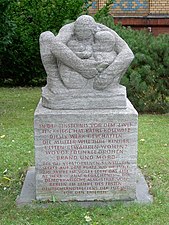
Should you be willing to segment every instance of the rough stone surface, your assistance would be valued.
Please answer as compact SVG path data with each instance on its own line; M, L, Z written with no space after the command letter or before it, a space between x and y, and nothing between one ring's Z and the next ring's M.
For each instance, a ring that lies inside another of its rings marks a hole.
M76 200L79 201L102 200L132 200L136 198L136 179L137 157L137 113L129 101L127 101L127 108L120 110L111 110L107 109L103 110L52 110L42 107L40 102L35 112L35 123L34 127L35 133L36 191L36 198L42 200L51 199L53 195L57 200L62 201Z
M36 199L35 182L35 167L30 167L28 170L23 186L21 192L20 197L19 195L16 201L17 205L23 205L28 204L35 200Z
M118 109L122 109L126 108L126 88L121 85L117 85L119 86L109 87L111 88L107 90L103 92L102 92L95 90L94 92L88 87L85 88L87 89L79 90L75 90L73 89L68 92L62 92L64 93L58 95L54 94L47 89L47 87L44 87L42 93L42 104L48 108L53 109L106 109L110 109L114 108Z
M127 69L134 57L132 52L124 40L119 37L117 33L102 24L96 23L92 17L86 15L82 15L74 22L66 25L62 27L57 36L49 31L43 32L40 36L40 51L43 64L47 74L47 84L42 93L42 106L53 109L85 109L126 108L126 93L125 88L119 85L121 78Z
M36 202L35 193L36 189L35 180L35 167L33 167L28 170L24 183L20 196L19 195L16 202L17 206L22 206L29 205L33 207L38 207L42 206L43 207L47 207L48 205L47 203L41 204L43 203L37 204ZM153 202L153 197L149 194L148 189L148 187L144 177L140 170L139 169L137 173L136 192L136 199L133 201L122 201L125 203L131 203L135 202L137 203L148 204ZM117 203L113 201L104 201L106 202L100 201L102 202L96 201L87 201L85 202L76 202L76 204L78 204L84 207L89 207L93 205L97 205L102 206L109 205Z

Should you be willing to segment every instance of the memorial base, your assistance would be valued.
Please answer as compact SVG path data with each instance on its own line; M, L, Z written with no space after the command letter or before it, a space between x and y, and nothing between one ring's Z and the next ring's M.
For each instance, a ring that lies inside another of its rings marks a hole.
M79 110L52 110L42 107L41 100L37 107L34 119L35 143L35 157L36 189L36 200L52 200L53 198L57 201L96 201L119 200L136 200L137 142L138 114L129 101L127 99L127 109L121 109Z
M27 172L24 183L22 188L21 193L18 197L16 201L17 206L22 206L29 205L35 207L39 207L43 206L47 207L49 205L46 203L40 203L37 201L36 200L36 194L35 175L35 167L30 167L28 171ZM138 169L137 175L136 190L136 199L132 201L120 201L120 202L129 204L130 203L148 204L153 202L153 198L149 193L149 189L144 177L140 170ZM81 206L85 207L97 205L100 206L115 204L118 201L104 201L106 202L100 201L102 202L96 201L86 201L84 202L77 202L74 204L78 204ZM71 202L72 204L74 203L72 202Z

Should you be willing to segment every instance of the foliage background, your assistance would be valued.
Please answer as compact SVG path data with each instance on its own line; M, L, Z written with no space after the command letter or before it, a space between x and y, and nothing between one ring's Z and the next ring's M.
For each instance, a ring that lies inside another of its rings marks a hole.
M0 8L2 16L2 20L0 26L2 23L2 36L4 40L0 47L1 57L0 55L1 73L0 84L3 85L5 84L15 86L26 86L34 85L32 86L41 85L44 83L46 75L43 68L40 57L39 50L39 35L44 31L49 30L56 34L59 30L64 24L68 20L75 20L78 16L82 12L83 0L11 0L0 0Z
M91 1L81 0L0 0L0 9L1 17L0 21L1 29L0 33L1 37L0 46L0 75L0 86L41 86L45 84L46 80L46 75L41 62L39 51L39 35L44 31L49 30L56 34L64 24L73 20L83 13L88 13L88 9L91 5ZM109 7L113 0L109 0L103 9L102 9L94 16L97 21L115 30L128 44L134 53L135 54L135 58L121 82L123 84L127 87L128 98L139 112L157 112L164 113L169 110L169 104L168 100L169 92L169 47L169 35L160 35L156 38L150 33L143 31L136 31L129 28L122 27L121 25L114 25L113 18L109 14Z
M162 112L160 113L168 112L169 108L168 95L169 97L169 48L166 46L169 46L169 34L162 34L155 38L152 34L145 31L132 30L130 27L127 28L120 25L114 25L113 18L109 16L105 17L104 16L98 17L98 22L102 23L116 31L128 44L132 50L135 56L135 58L132 63L128 70L122 79L121 83L127 87L127 93L129 98L133 104L139 112Z

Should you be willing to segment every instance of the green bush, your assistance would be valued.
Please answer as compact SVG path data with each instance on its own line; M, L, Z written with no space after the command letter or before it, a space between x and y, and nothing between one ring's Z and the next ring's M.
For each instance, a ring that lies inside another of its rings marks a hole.
M128 44L132 50L135 56L135 58L132 63L124 77L122 79L121 83L127 87L127 93L129 98L135 107L139 112L157 112L164 113L169 110L169 100L168 102L169 91L169 34L164 34L157 36L159 37L154 37L152 34L145 31L138 31L127 28L120 25L114 25L112 17L105 17L103 16L98 18L99 22L104 24L117 32Z
M15 32L11 39L6 45L7 50L1 54L1 61L2 65L1 70L0 84L2 85L6 84L10 85L41 85L45 80L46 75L42 65L39 53L39 36L43 31L50 30L56 34L61 27L62 27L66 20L75 20L82 12L83 0L16 0L12 1L0 0L2 6L2 2L6 2L6 9L4 13L4 17L10 14L10 19L16 26ZM4 21L1 21L1 25L3 25ZM6 35L6 41L7 39L9 35ZM9 31L12 29L8 26L10 28ZM4 30L5 33L5 27Z
M8 56L9 49L8 46L13 43L12 42L15 32L15 28L16 28L15 24L12 22L11 15L8 14L8 12L10 9L10 0L0 0L0 15L1 13L0 20L0 28L1 26L0 33L0 66L1 70L3 68L9 70L9 68L5 68L6 65L4 65L4 58L5 60ZM5 59L4 57L5 55ZM2 74L1 75L2 77Z
M2 53L7 50L7 45L11 43L12 42L12 38L14 34L15 29L15 25L14 24L11 20L11 16L7 14L7 12L10 8L10 0L0 0L0 15L1 13L0 22L1 27L0 32L0 54L1 52L0 56L1 58Z

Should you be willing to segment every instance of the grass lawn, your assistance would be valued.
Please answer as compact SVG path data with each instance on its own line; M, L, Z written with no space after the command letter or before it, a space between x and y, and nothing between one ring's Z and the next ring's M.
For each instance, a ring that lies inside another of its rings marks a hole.
M33 120L33 114L41 94L40 88L21 88L9 89L1 88L0 91L0 176L0 225L51 225L53 224L60 225L131 225L137 224L139 225L169 225L169 115L139 115L139 136L138 141L139 145L138 152L138 165L142 170L150 187L150 191L154 198L153 204L147 205L132 204L127 206L121 204L117 204L113 206L84 208L70 203L64 204L60 204L56 207L54 202L47 208L28 208L30 207L17 208L15 204L16 197L20 192L25 172L28 166L34 165ZM89 216L92 220L90 222L86 222L85 216Z

